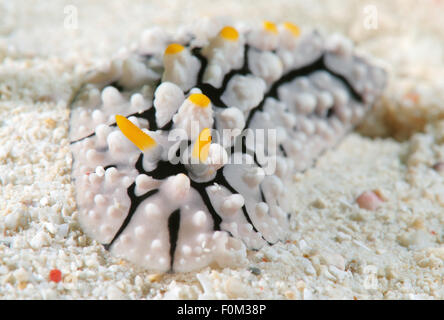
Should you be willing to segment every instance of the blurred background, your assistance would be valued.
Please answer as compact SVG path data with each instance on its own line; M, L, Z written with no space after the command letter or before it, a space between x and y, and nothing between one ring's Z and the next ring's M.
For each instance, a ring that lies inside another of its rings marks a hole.
M444 29L440 20L444 6L441 0L398 0L392 1L344 0L314 1L288 0L269 1L247 0L240 1L220 0L207 1L203 0L184 1L180 0L152 0L148 1L134 0L125 1L115 0L0 0L0 37L6 40L20 51L30 53L67 55L74 50L78 52L94 54L106 54L137 39L144 28L157 25L173 30L182 24L197 22L204 17L225 16L247 22L260 22L265 19L279 22L288 20L298 24L302 27L314 27L331 32L340 31L358 42L367 42L367 46L378 52L372 40L384 41L387 46L378 48L387 55L395 55L396 51L408 50L407 43L396 42L400 45L395 47L393 41L402 36L421 44L428 43L432 49L432 42L443 42ZM434 57L435 53L430 51L429 55Z

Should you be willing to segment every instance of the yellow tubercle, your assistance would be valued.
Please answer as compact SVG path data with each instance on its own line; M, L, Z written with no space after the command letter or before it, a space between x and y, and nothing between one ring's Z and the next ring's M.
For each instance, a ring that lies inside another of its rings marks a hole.
M171 43L173 44L168 45L168 47L166 48L164 53L167 55L177 54L178 53L184 50L184 46L181 45L176 43Z
M269 32L274 34L278 34L278 30L276 26L273 22L268 21L264 21L263 24L264 29Z
M234 28L230 26L225 26L219 33L219 34L223 39L233 41L237 41L239 37L238 31Z
M126 137L142 151L148 150L156 145L156 141L144 132L125 117L120 115L116 115L116 123L119 128Z
M198 93L194 93L196 94L191 94L188 99L194 104L202 108L204 108L208 107L211 101L210 100L206 95Z
M192 153L192 157L200 160L200 162L204 163L208 157L209 153L209 149L211 142L211 130L208 128L204 128L200 133L194 145Z
M286 22L283 24L285 28L291 32L296 37L300 35L300 28L296 25L289 22Z

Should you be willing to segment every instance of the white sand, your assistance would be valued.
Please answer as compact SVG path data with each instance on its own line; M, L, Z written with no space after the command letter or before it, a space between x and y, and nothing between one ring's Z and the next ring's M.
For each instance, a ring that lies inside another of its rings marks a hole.
M444 161L444 120L444 82L444 33L440 20L444 4L439 1L375 1L379 19L378 30L364 29L366 2L346 1L275 1L241 1L174 1L128 2L114 1L4 1L0 4L0 299L111 298L149 299L154 298L383 299L444 298L444 174L431 168L437 161ZM250 253L250 265L235 269L205 269L192 274L152 275L113 257L99 244L86 237L78 226L70 174L71 162L67 135L69 111L67 107L85 72L113 54L122 46L137 41L143 28L158 25L174 30L179 24L193 21L204 15L224 15L251 21L271 20L278 21L290 20L302 26L316 26L328 32L341 31L356 41L359 48L380 58L391 74L389 87L382 100L359 131L375 138L365 137L356 133L350 135L335 149L325 154L314 168L295 176L295 211L291 218L292 236L289 242ZM359 209L354 200L365 190L376 190L386 200L376 212ZM64 7L72 3L78 11L78 30L64 28ZM55 283L48 280L49 271L54 268L62 270L63 282ZM249 267L260 268L260 275L254 274Z

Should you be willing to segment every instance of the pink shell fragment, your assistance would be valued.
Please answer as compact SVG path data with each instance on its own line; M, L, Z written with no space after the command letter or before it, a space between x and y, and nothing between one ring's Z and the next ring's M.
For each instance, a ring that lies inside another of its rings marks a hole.
M359 206L360 208L368 210L373 211L377 209L381 206L383 202L380 198L375 192L371 191L366 191L361 194L361 195L357 197L356 202Z

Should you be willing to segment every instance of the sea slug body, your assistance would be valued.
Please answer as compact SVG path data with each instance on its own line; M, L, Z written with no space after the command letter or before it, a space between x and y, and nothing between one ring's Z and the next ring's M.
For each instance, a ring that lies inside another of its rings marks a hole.
M204 33L183 33L175 38L157 27L144 33L138 51L122 54L99 70L90 73L82 91L73 105L70 121L71 148L74 160L72 174L75 184L80 223L86 234L104 245L107 250L151 271L162 272L188 272L207 266L233 266L246 260L246 249L258 249L265 245L285 240L288 234L288 220L292 210L292 195L287 192L293 173L307 169L325 149L332 147L361 120L385 87L385 72L354 54L352 42L338 35L325 38L315 31L307 31L287 22L280 25L268 21L249 29L215 24Z

